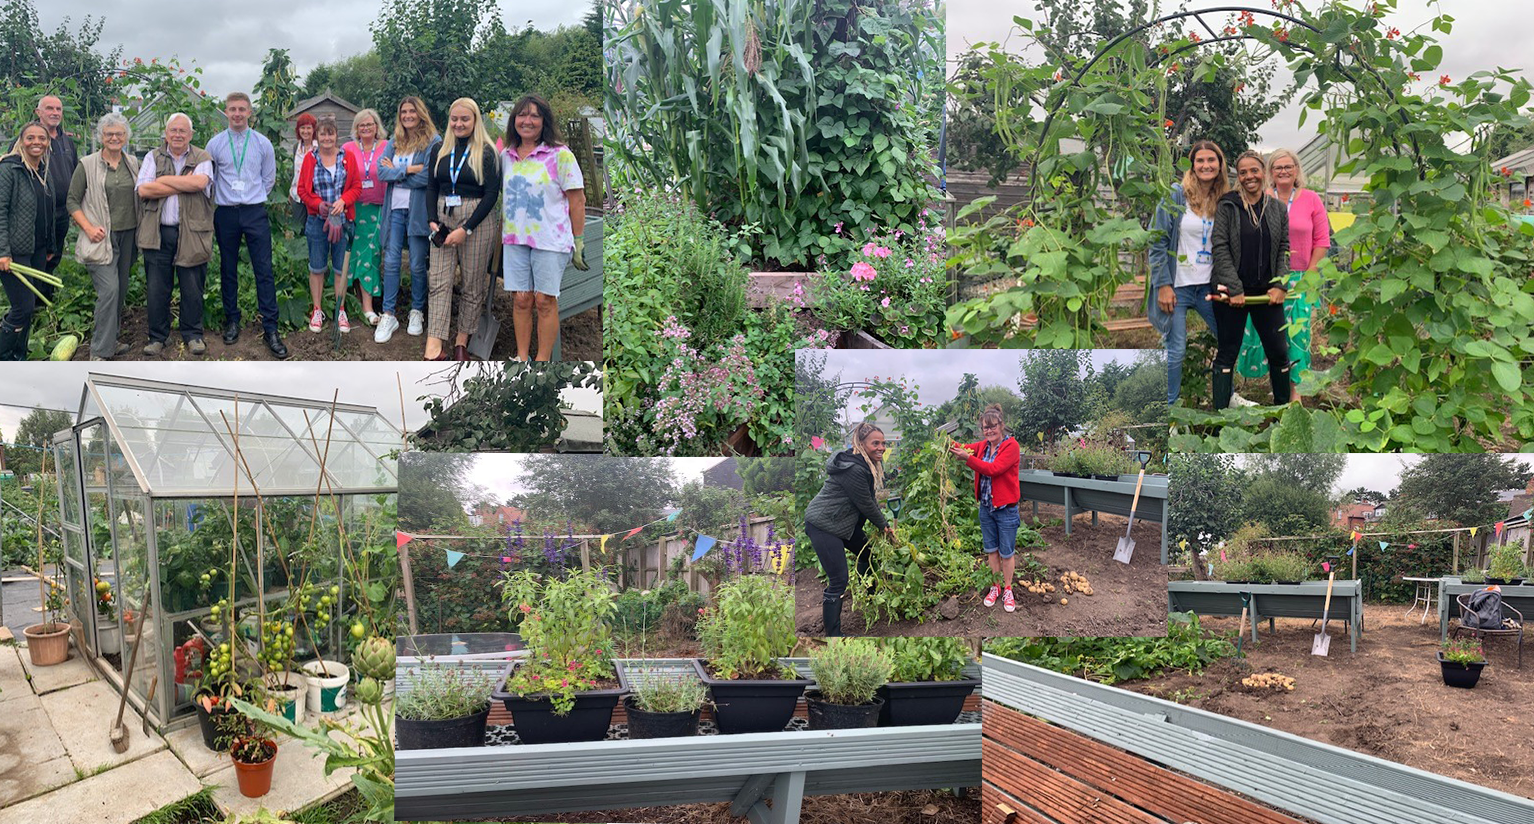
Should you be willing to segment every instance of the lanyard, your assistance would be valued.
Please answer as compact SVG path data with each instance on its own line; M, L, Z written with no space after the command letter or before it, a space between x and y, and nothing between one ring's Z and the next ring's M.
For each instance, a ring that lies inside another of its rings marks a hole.
M371 176L371 171L373 162L378 152L382 145L382 141L375 141L373 149L367 155L362 155L360 143L358 145L358 154L363 157L363 175L365 179Z
M463 154L460 158L456 149L455 149L450 160L450 166L449 173L452 189L452 193L456 196L456 187L460 174L463 163L466 160L469 149L465 145Z
M240 153L236 156L233 147L233 143L232 132L229 140L229 148L234 168L236 178L241 177L250 139L250 129L247 128L244 132L244 141Z
M1213 219L1201 218L1202 228L1201 251L1209 251L1210 247L1210 233L1212 226Z

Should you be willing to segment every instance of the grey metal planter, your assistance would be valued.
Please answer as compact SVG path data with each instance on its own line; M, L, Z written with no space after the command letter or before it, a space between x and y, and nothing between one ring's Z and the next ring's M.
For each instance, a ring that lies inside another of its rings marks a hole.
M1019 475L1021 498L1035 503L1034 513L1037 517L1037 503L1061 504L1066 508L1065 531L1070 536L1072 517L1082 511L1092 511L1095 524L1097 512L1103 512L1128 517L1134 500L1137 476L1122 476L1117 480L1069 477L1044 470L1020 470ZM1162 523L1161 563L1167 563L1166 505L1168 496L1168 478L1161 475L1147 475L1141 490L1134 518Z
M1252 619L1252 641L1257 642L1257 624L1261 618L1269 619L1270 633L1275 630L1275 617L1320 619L1325 609L1327 581L1311 581L1294 584L1261 584L1201 581L1168 581L1168 611L1194 612L1200 615L1240 616L1243 606L1243 594L1249 595L1249 608ZM1329 618L1342 620L1347 625L1351 651L1356 652L1358 635L1363 631L1364 606L1361 579L1337 580L1334 585Z

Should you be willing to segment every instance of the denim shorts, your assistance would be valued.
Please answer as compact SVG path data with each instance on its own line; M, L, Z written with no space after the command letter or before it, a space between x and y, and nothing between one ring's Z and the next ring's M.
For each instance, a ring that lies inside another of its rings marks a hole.
M326 218L315 215L309 215L306 220L305 231L308 249L309 269L311 273L327 271L327 262L332 273L340 273L344 267L345 259L347 235L343 233L339 242L331 243L328 239L325 225Z
M998 508L991 508L982 504L979 508L979 519L983 537L984 551L987 555L999 551L1001 559L1012 558L1015 552L1016 536L1021 524L1018 505L1014 503Z
M558 298L563 275L573 256L572 252L555 252L518 244L508 244L503 247L503 279L505 291L514 292L536 292Z

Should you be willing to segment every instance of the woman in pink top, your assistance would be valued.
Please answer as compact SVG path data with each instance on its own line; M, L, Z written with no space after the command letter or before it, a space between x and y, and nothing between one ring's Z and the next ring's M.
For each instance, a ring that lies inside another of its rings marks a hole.
M385 196L386 184L378 179L379 159L391 156L389 141L382 138L382 127L380 115L373 108L365 108L355 115L352 125L352 139L342 149L355 163L361 177L361 195L356 207L355 233L350 259L348 291L352 282L358 283L362 307L369 325L376 325L379 319L374 310L374 298L381 295L381 272L380 217Z
M1328 216L1321 198L1316 192L1304 188L1304 178L1298 157L1291 150L1279 149L1272 154L1269 163L1271 194L1288 206L1290 243L1290 270L1288 297L1285 303L1286 329L1294 379L1292 399L1297 399L1300 392L1300 374L1311 367L1311 319L1318 302L1316 295L1295 291L1304 272L1314 271L1330 247L1330 229ZM1237 369L1245 378L1257 378L1269 373L1261 343L1249 320Z

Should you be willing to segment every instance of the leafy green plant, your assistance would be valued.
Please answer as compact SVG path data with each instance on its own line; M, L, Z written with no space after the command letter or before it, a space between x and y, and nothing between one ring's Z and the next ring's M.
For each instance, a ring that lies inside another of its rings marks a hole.
M971 661L971 655L968 647L962 639L943 637L891 637L878 639L879 646L890 654L893 664L893 670L889 678L891 682L946 681L962 679L964 667Z
M868 704L874 699L877 689L889 681L894 665L890 655L871 639L861 638L827 638L827 645L813 654L810 661L816 684L823 700L829 703L850 706Z
M697 628L704 656L717 676L724 679L795 678L792 668L781 663L779 659L791 655L798 642L794 627L794 605L792 589L782 580L770 575L742 575L724 583L714 592L714 604L706 608Z
M1479 663L1484 663L1486 660L1483 647L1479 640L1469 639L1452 639L1443 642L1441 646L1441 652L1443 660L1464 665Z
M1195 613L1173 613L1168 614L1168 630L1165 638L1116 637L993 638L987 640L985 647L988 652L1067 674L1111 684L1152 677L1167 671L1199 672L1218 659L1236 655L1235 645L1222 633L1212 633L1201 628Z
M1484 583L1486 578L1485 574L1482 570L1468 569L1460 574L1461 581L1465 583Z
M568 420L562 415L568 408L560 395L565 388L598 387L602 376L594 363L579 361L524 363L510 361L494 367L481 364L477 373L463 382L462 388L447 396L428 396L424 407L431 419L421 434L412 434L412 446L425 451L506 451L529 452L558 444Z
M574 708L576 692L594 687L596 682L616 678L611 659L613 642L608 620L612 614L614 595L611 583L596 570L571 570L561 579L524 570L508 574L503 585L503 602L509 606L513 621L527 646L527 657L515 667L506 689L522 696L548 696L558 716L567 714Z
M1250 561L1250 573L1256 580L1277 582L1282 581L1303 581L1310 578L1313 566L1309 559L1299 552L1270 552L1258 556Z
M469 716L484 711L489 704L489 697L493 686L488 677L476 671L452 666L421 667L410 691L395 695L395 718L414 721L439 721Z
M850 267L823 273L813 286L814 313L829 330L868 331L895 348L932 348L944 343L942 332L948 285L945 269L947 255L944 231L935 212L920 216L916 233L897 231L874 237L852 251Z
M707 687L695 677L685 677L680 679L664 678L645 679L631 688L634 702L642 711L658 713L691 712L701 709L708 701Z
M1487 572L1488 576L1506 580L1521 577L1524 571L1523 554L1524 549L1522 545L1514 543L1504 543L1495 547L1489 555Z

